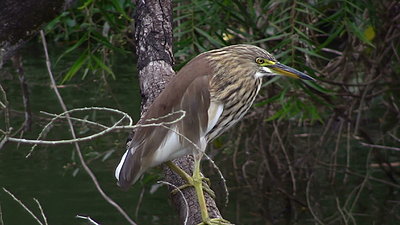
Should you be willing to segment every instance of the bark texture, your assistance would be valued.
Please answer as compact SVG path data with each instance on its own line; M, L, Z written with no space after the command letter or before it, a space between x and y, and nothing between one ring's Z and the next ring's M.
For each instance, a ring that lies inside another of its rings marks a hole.
M174 62L172 50L172 13L171 2L170 0L162 1L151 0L147 1L140 0L136 2L135 29L136 52L138 56L137 67L138 66L140 86L142 98L142 114L145 112L147 108L164 88L166 84L175 73L172 68Z
M136 50L138 57L138 65L139 77L142 99L142 114L146 111L148 107L162 91L170 79L175 73L172 68L174 61L172 50L172 5L171 0L160 1L156 0L136 0L135 30ZM172 195L171 198L178 211L181 225L183 224L188 213L187 225L193 225L201 222L201 215L196 195L193 188L187 188L182 191L189 206L188 211L184 200L180 194ZM165 177L166 181L176 186L181 186L186 182L173 172L168 167L164 167ZM192 175L193 161L193 156L186 156L173 161L188 173ZM214 200L206 193L206 200L209 211L210 218L221 217L220 213Z
M73 0L16 0L0 0L0 69L4 61L8 60L16 51L20 47L27 41L35 35L42 25L52 20L72 4Z

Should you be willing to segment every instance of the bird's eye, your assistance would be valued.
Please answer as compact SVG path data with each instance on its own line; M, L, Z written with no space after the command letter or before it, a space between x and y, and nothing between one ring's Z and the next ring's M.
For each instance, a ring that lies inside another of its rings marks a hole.
M266 61L262 58L256 58L256 63L259 64L264 64Z

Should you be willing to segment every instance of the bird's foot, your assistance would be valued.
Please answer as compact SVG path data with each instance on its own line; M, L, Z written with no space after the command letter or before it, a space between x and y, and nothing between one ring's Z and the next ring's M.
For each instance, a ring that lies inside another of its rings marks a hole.
M222 218L213 218L202 222L203 223L197 224L200 225L235 225L229 222L229 221Z
M165 163L176 173L184 179L187 183L171 191L171 194L176 194L178 191L188 187L194 187L196 183L202 184L202 189L206 192L213 198L215 198L215 194L213 190L210 188L211 184L209 179L202 176L200 177L202 178L198 179L193 177L189 175L183 170L177 166L173 163L169 161Z
M208 193L211 197L215 199L215 193L210 187L210 180L208 178L202 177L202 187L204 191ZM193 178L187 180L185 179L188 183L181 186L171 191L171 195L172 193L173 195L179 192L179 190L182 190L189 187L194 187L194 183Z

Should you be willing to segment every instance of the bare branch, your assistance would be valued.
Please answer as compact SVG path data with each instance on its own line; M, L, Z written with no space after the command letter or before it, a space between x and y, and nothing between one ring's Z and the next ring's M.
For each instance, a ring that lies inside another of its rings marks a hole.
M9 195L18 203L35 219L40 225L44 225L35 215L28 207L23 204L21 200L18 199L18 198L5 188L3 186L3 190Z
M131 225L136 225L136 223L128 216L124 210L107 195L105 193L102 189L95 176L85 162L79 146L78 142L74 142L75 148L81 163L84 169L88 174L91 178L97 189L101 195L106 201L117 209ZM67 111L68 111L58 90L51 70L51 66L49 57L47 49L47 45L45 37L43 30L40 31L40 32L44 49L45 50L46 62L47 68L53 89L65 114L73 139L76 139L76 136L72 122Z
M386 146L380 145L370 144L362 142L361 143L360 141L361 145L368 147L376 148L380 149L391 150L396 151L400 151L400 148L396 147Z
M97 107L86 107L84 108L80 108L69 110L58 115L51 120L43 129L39 136L36 140L8 137L7 136L7 140L14 142L29 144L35 144L34 148L38 144L47 145L70 144L77 142L82 142L92 140L95 138L102 136L116 130L130 130L135 129L140 127L144 127L163 126L173 124L183 119L185 115L185 111L181 110L171 113L159 118L153 118L148 120L152 121L171 116L171 117L178 113L182 114L176 119L171 121L167 121L156 123L139 124L133 125L129 125L117 126L126 118L130 118L127 114L121 111L109 108ZM118 111L124 114L124 116L110 127L105 126L101 124L95 122L82 119L67 117L72 120L77 120L90 123L91 124L95 124L102 127L107 128L100 132L87 136L78 138L74 138L66 140L39 140L43 133L56 119L61 118L67 118L66 114L77 111L91 110L100 110Z
M188 220L189 214L189 206L184 194L183 193L180 188L173 184L165 181L158 181L158 183L160 183L168 185L173 187L175 191L176 189L180 195L181 195L183 200L184 200L186 208L186 212L185 219L183 224L186 225Z
M0 205L0 225L4 225L4 222L2 217L2 213L1 204Z
M96 225L101 225L88 216L86 216L76 215L76 218L84 219L89 221L91 224Z
M41 205L39 201L35 198L32 199L37 203L37 204L42 216L43 220L44 220L44 224L47 225L48 225L47 219L45 215Z

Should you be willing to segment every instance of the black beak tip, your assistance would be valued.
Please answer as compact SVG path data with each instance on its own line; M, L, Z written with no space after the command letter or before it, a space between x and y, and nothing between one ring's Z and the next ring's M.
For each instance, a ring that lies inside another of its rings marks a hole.
M299 76L300 79L307 80L315 82L317 80L312 77L308 75L303 74L305 75L301 74L303 75Z

